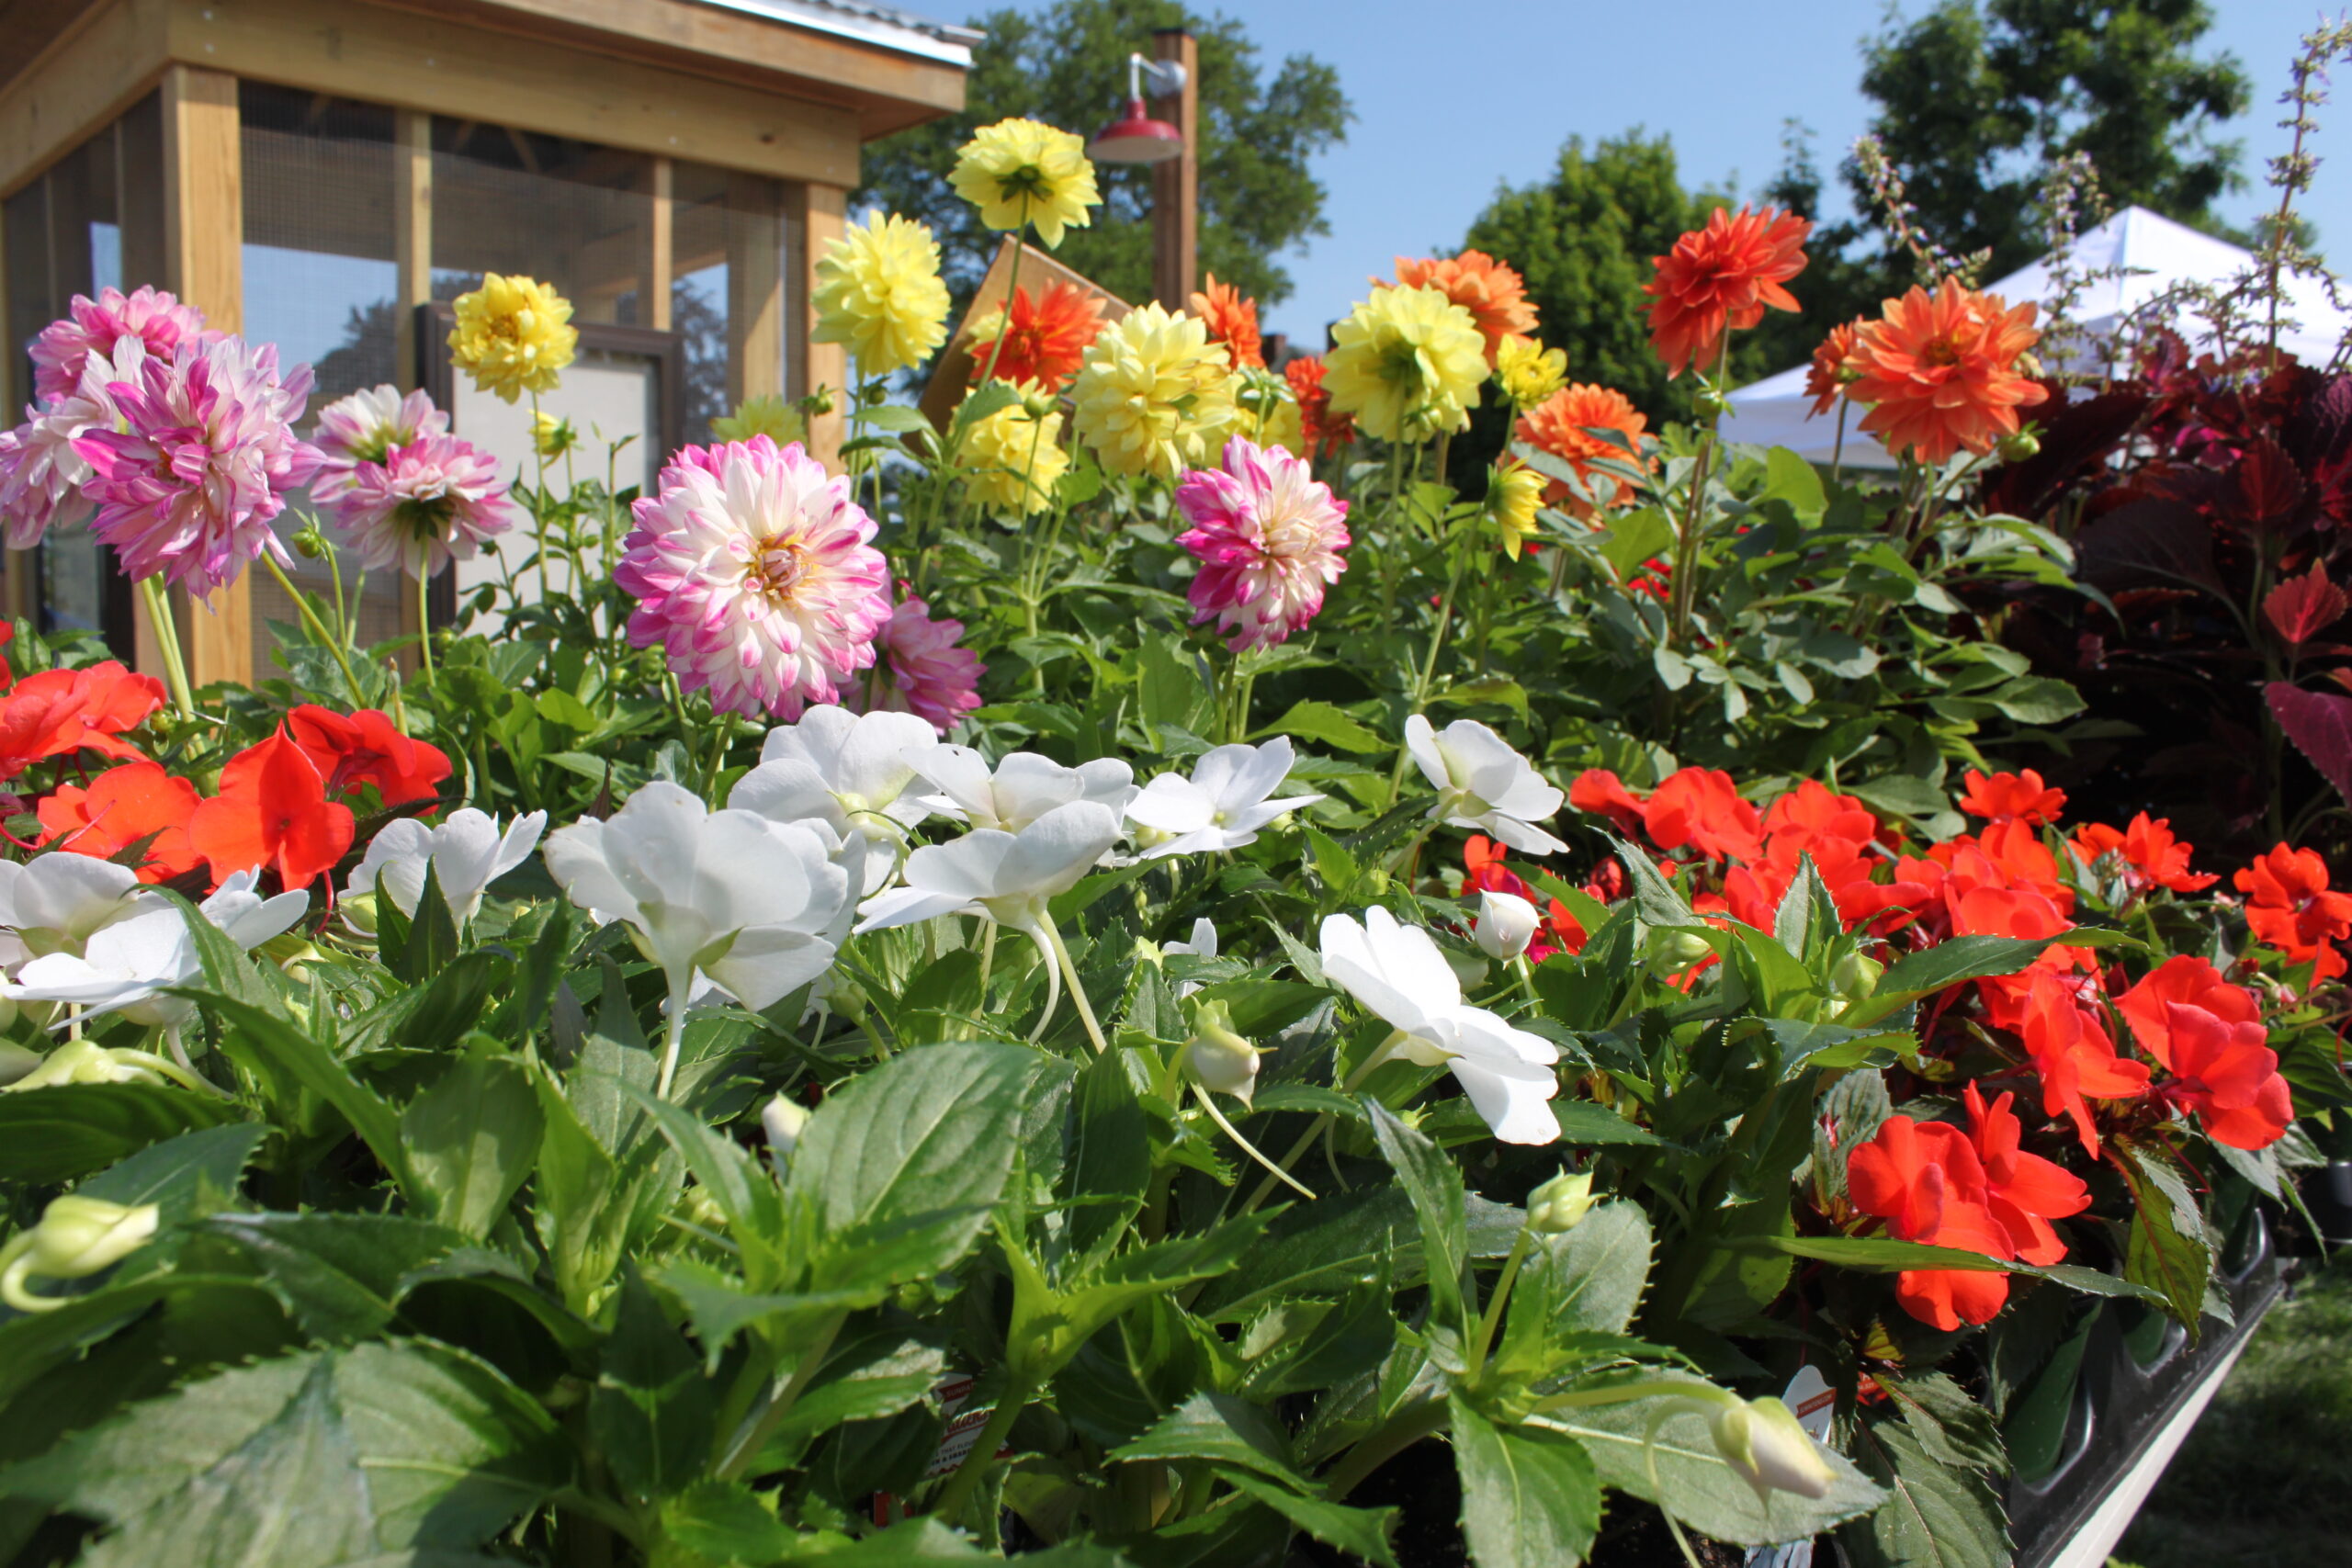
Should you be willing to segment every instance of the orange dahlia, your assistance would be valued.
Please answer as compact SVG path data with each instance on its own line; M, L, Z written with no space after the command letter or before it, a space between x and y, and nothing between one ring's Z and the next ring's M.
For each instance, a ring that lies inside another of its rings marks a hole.
M1916 286L1903 299L1885 301L1882 320L1863 323L1847 364L1859 374L1847 391L1856 402L1875 405L1860 428L1881 437L1890 450L1910 449L1922 463L1941 464L1962 447L1980 456L2020 427L2016 409L2043 402L2049 394L2037 381L2018 372L2018 360L2039 339L2032 301L2009 309L2000 296L1970 291L1948 277L1933 296Z
M1191 313L1207 324L1209 341L1227 344L1235 368L1262 367L1264 364L1255 299L1241 296L1234 286L1219 283L1212 273L1206 275L1204 291L1193 292L1189 299Z
M1766 306L1794 312L1800 306L1781 286L1808 265L1802 248L1812 226L1807 220L1772 208L1757 213L1744 207L1736 216L1718 207L1703 228L1682 234L1668 254L1654 258L1655 276L1642 289L1654 299L1648 315L1652 342L1672 378L1695 362L1706 369L1718 355L1726 330L1751 328L1760 321Z
M1289 360L1283 372L1299 406L1306 457L1312 462L1325 450L1352 444L1355 438L1352 414L1330 409L1330 394L1323 386L1325 365L1320 356L1302 356Z
M976 325L967 350L973 362L973 377L976 382L989 367L991 352L1000 335L1004 339L993 367L993 378L1017 383L1033 380L1056 392L1065 388L1080 365L1084 353L1103 327L1103 299L1068 281L1056 281L1037 299L1024 288L1015 288L1010 311L1000 310Z
M1621 392L1595 385L1569 384L1520 418L1515 428L1518 439L1567 461L1589 490L1599 495L1602 506L1617 505L1622 482L1616 476L1594 470L1589 465L1596 457L1633 463L1646 471L1651 465L1639 452L1647 420ZM1547 489L1545 500L1589 522L1596 518L1595 507L1573 496L1566 484L1555 480ZM1622 432L1633 451L1589 433L1595 428Z
M1524 281L1519 271L1484 253L1473 249L1449 258L1396 258L1398 288L1430 287L1470 312L1485 340L1487 362L1492 367L1503 340L1510 334L1532 334L1539 320L1535 305L1526 298Z
M1855 344L1859 323L1847 323L1836 327L1814 352L1803 393L1814 400L1808 417L1826 413L1846 391L1849 364Z

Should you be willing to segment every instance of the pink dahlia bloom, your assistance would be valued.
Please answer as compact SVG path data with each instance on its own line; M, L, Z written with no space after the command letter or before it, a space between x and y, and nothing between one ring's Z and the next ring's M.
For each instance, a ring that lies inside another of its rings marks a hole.
M51 525L78 524L88 516L96 504L85 491L94 472L74 445L95 429L114 427L117 415L108 388L114 382L138 380L147 355L142 342L135 336L123 338L109 357L94 354L85 357L80 383L66 396L50 399L42 409L28 406L26 423L0 434L0 519L8 548L34 548Z
M1215 617L1234 651L1282 643L1310 622L1322 606L1326 585L1338 580L1347 565L1341 553L1351 541L1344 522L1349 503L1334 499L1329 487L1312 479L1310 465L1280 447L1262 448L1238 435L1226 445L1220 469L1190 471L1176 491L1176 503L1192 527L1178 539L1202 563L1189 592L1195 626Z
M312 381L311 367L302 364L281 378L275 347L226 336L200 343L183 343L170 359L147 358L137 378L110 385L120 428L94 428L73 444L94 471L88 489L99 504L93 533L118 551L124 572L136 581L158 573L202 598L231 581L266 550L282 562L290 558L271 527L288 491L307 482L320 459L317 450L293 434Z
M973 652L957 645L966 626L957 619L932 616L924 601L910 594L900 600L877 637L887 660L888 679L879 669L869 682L869 708L911 713L928 721L944 735L952 731L962 715L981 705L977 685L986 668Z
M662 473L658 494L634 503L634 526L614 580L639 602L627 627L633 645L663 647L670 668L685 689L704 689L719 710L797 719L806 703L838 703L842 683L876 662L875 638L890 618L888 564L870 545L876 525L853 501L847 478L832 478L796 443L780 448L765 434L748 441L680 449Z
M182 344L219 335L206 333L201 311L148 286L127 296L113 288L102 288L96 301L78 294L72 299L68 316L46 327L28 348L35 367L35 392L43 400L73 396L82 380L85 363L92 355L111 360L125 339L138 339L150 355L168 361Z
M412 576L430 577L452 559L472 559L481 544L512 528L514 519L496 458L459 438L434 433L387 448L381 460L358 463L331 520L340 541L354 548L368 570L400 569Z
M336 510L354 487L361 464L384 462L392 446L407 446L424 437L447 434L448 418L421 389L403 395L389 383L349 394L320 410L314 438L322 458L311 484L311 499L320 505Z

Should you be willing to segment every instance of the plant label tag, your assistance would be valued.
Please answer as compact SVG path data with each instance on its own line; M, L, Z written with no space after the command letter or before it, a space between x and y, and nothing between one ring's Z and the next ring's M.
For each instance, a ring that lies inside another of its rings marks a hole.
M1826 1444L1835 1413L1836 1394L1817 1367L1808 1363L1800 1367L1781 1397L1796 1415L1800 1425L1814 1439ZM1814 1540L1809 1540L1751 1548L1745 1560L1745 1568L1813 1568Z

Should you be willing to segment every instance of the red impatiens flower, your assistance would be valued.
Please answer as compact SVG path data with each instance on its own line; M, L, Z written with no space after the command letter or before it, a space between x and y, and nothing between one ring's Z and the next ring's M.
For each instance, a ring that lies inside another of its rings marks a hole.
M1655 276L1642 288L1653 299L1648 318L1653 346L1674 377L1695 362L1704 370L1713 368L1727 329L1748 329L1759 321L1767 306L1794 312L1800 305L1781 285L1804 270L1808 262L1802 248L1812 226L1807 220L1770 208L1758 213L1743 208L1736 216L1718 207L1703 228L1682 234L1668 254L1654 258Z
M143 754L119 736L137 727L164 704L164 683L152 677L133 673L118 661L109 660L80 670L51 670L23 678L0 703L0 777L12 776L35 761L87 749L120 760L139 760Z
M1987 1108L1974 1082L1965 1085L1963 1099L1972 1122L1971 1140L1984 1168L1991 1211L2022 1261L2042 1267L2063 1260L2067 1247L2049 1222L2082 1212L2091 1201L2087 1185L2054 1162L2021 1150L2022 1123L2010 1109L2014 1095L2005 1091Z
M1588 769L1575 780L1568 793L1568 803L1581 812L1606 816L1621 833L1629 835L1644 830L1645 804L1643 797L1634 795L1611 770Z
M2102 1022L2057 973L2043 968L2031 971L2017 1029L2043 1083L2044 1112L2071 1119L2086 1154L2098 1158L2098 1140L2087 1099L2135 1099L2145 1091L2150 1075L2145 1065L2119 1057Z
M2135 892L2154 886L2184 894L2202 890L2219 880L2218 874L2194 874L2188 868L2193 846L2175 839L2167 818L2152 818L2143 811L2134 817L2127 829L2120 830L2105 824L2086 824L2072 840L2075 851L2086 863L2098 862L2102 855L2115 853L2122 863L2124 882Z
M438 748L402 735L386 714L379 710L360 710L346 716L312 704L294 708L288 716L287 731L322 776L326 795L336 797L367 784L374 784L384 806L390 807L433 796L453 770L448 758Z
M271 738L237 754L223 767L220 795L199 805L187 823L194 850L209 862L216 882L240 871L265 868L275 871L286 890L303 887L336 865L353 842L356 824L349 807L328 799L321 772L282 726Z
M1061 390L1080 367L1085 352L1103 327L1104 299L1066 280L1057 280L1036 298L1024 288L1016 288L1010 308L995 317L1001 324L967 344L976 381L988 367L998 336L1004 338L1001 351L996 351L993 378L1011 382L1035 381L1056 392Z
M2067 799L2063 790L2046 786L2038 771L2027 769L2016 773L2001 773L1988 776L1974 769L1962 775L1968 789L1960 801L1961 810L1997 824L2018 819L2033 828L2055 822Z
M1651 840L1664 850L1690 847L1708 859L1736 858L1751 862L1761 855L1762 822L1755 807L1740 796L1728 773L1687 767L1669 776L1657 786L1644 807L1644 819Z
M202 796L192 782L172 776L153 761L123 763L100 774L85 788L67 783L38 803L37 813L43 828L43 847L108 860L152 836L137 872L142 882L164 883L196 868L202 859L190 841L187 827Z
M2235 887L2248 895L2245 911L2248 926L2259 941L2284 953L2290 964L2312 963L2317 980L2345 974L2346 961L2331 943L2352 934L2352 896L2330 890L2326 865L2315 851L2293 849L2282 842L2234 874Z
M2236 1148L2260 1149L2280 1138L2293 1116L2290 1087L2277 1070L2277 1055L2268 1049L2256 999L2250 991L2228 982L2210 962L2190 955L2175 955L2151 972L2116 1001L2135 1040L2175 1076L2161 1092L2197 1115L2215 1141Z

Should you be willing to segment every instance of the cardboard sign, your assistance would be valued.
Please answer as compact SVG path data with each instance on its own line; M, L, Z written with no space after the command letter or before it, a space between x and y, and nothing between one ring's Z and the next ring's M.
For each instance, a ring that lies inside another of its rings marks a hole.
M1012 283L1036 299L1056 282L1067 282L1102 300L1105 323L1121 321L1132 307L1033 244L1022 253L1017 281L1011 277L1014 242L1010 235L1005 237L962 321L937 358L919 407L933 427L944 432L978 367L969 351L973 324L1007 305Z

